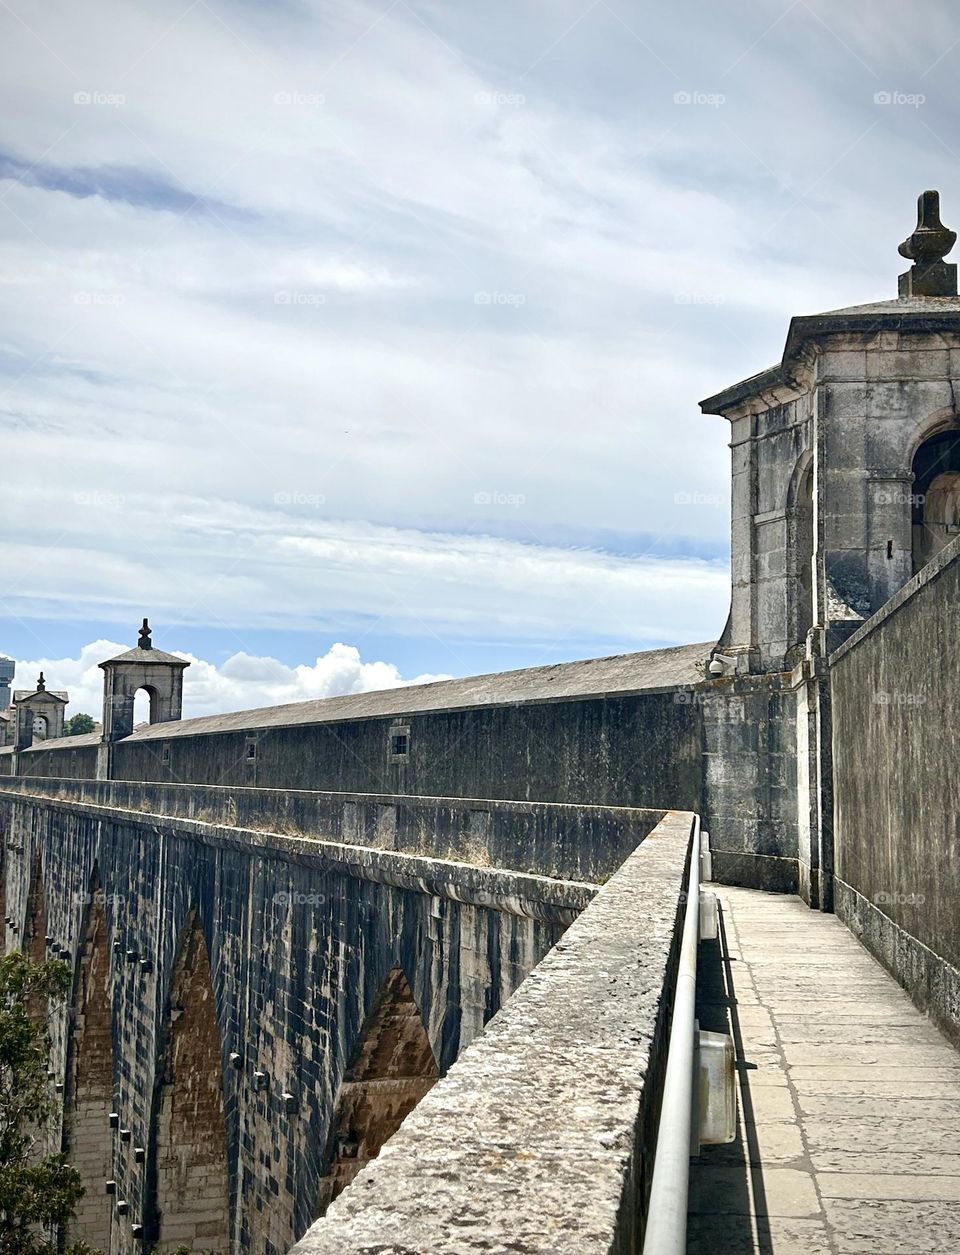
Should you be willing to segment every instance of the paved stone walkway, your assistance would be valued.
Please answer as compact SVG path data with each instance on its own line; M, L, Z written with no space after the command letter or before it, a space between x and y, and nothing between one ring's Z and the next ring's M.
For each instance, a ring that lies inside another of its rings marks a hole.
M835 917L810 911L798 898L716 886L722 909L721 943L701 943L698 1013L702 1028L731 1032L737 1046L739 1089L739 1134L734 1146L706 1148L692 1163L688 1255L867 1255L960 1255L960 1055L915 1008L905 993Z

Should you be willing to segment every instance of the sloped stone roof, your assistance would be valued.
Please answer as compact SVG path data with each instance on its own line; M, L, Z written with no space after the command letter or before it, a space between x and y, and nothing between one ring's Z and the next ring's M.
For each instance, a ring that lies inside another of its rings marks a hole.
M707 658L714 643L709 642L416 685L157 724L134 733L127 741L134 741L301 724L320 723L468 708L480 705L532 704L567 699L622 695L694 684L703 678L696 665ZM76 744L82 737L69 738Z
M724 415L727 410L765 390L792 384L794 366L806 341L819 336L849 332L871 333L883 330L960 333L960 297L905 297L843 308L812 315L796 316L791 319L782 359L776 365L743 380L700 402L702 413Z
M102 734L99 730L91 733L68 735L56 738L48 738L20 752L27 754L34 752L41 752L53 748L76 747L98 745L101 741Z
M101 668L120 663L135 663L145 665L159 664L186 667L190 665L188 661L161 650L134 647L118 655L99 664Z

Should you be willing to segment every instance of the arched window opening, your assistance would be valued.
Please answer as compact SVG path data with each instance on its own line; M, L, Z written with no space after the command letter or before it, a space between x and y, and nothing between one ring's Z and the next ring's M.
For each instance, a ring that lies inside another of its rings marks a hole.
M134 695L133 718L133 729L150 724L154 721L155 694L146 688L139 688Z
M930 438L919 447L913 461L912 527L913 571L917 572L960 532L960 428L951 428Z
M73 996L64 1107L63 1148L69 1162L80 1174L85 1192L68 1227L67 1240L71 1243L82 1240L107 1255L111 1248L111 1198L104 1193L104 1182L112 1177L112 1136L108 1117L113 1105L113 1058L110 962L103 890L98 887L93 892L82 937Z
M320 1216L367 1162L375 1158L385 1143L438 1079L439 1070L421 1017L402 967L393 966L362 1026L359 1041L340 1086L332 1124L325 1171L320 1183L316 1215Z
M184 1246L188 1251L229 1251L229 1194L221 1048L210 962L200 920L194 913L186 926L172 980L156 1116L153 1177L159 1251L168 1252Z
M46 739L48 734L48 721L46 715L38 714L34 716L32 723L33 739L36 741L41 741Z
M805 644L807 634L814 621L814 582L813 578L814 548L813 469L812 461L802 476L798 489L796 503L796 541L797 551L796 616L795 625L796 643Z

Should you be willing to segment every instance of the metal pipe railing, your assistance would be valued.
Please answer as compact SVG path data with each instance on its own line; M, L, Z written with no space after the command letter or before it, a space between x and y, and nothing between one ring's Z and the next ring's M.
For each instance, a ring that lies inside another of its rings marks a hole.
M696 816L693 828L683 930L655 1156L653 1178L649 1200L643 1255L685 1255L690 1161L694 1110L694 1080L696 1037L695 1013L700 904L700 819Z

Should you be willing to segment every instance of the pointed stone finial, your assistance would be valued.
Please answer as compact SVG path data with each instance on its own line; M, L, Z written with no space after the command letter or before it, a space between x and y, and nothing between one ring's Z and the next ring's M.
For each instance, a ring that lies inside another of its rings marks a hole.
M139 630L139 638L138 642L139 648L146 650L150 650L154 647L152 645L151 630L149 626L148 619L144 617L141 628Z
M915 263L913 267L899 277L899 296L904 297L956 296L958 292L957 283L957 266L943 260L957 240L957 234L943 225L940 219L939 191L929 190L922 193L918 199L918 217L916 229L899 247L899 254Z
M37 684L37 692L42 692L46 691L45 686L45 680L43 672L41 672Z

